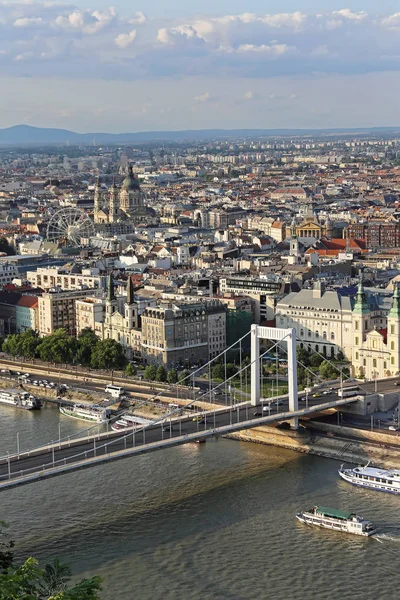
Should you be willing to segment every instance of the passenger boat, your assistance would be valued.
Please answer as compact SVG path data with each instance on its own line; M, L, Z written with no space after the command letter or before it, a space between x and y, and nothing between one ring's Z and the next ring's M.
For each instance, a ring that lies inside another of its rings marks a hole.
M376 532L376 528L370 521L366 520L362 517L350 512L347 512L325 507L316 506L307 511L296 513L296 518L303 523L341 532L368 537Z
M37 410L41 408L42 404L40 400L31 394L27 392L22 391L15 389L6 389L4 390L0 390L0 404L4 404L27 410Z
M339 474L341 478L350 483L357 486L396 494L400 494L400 470L386 470L368 466L369 462L366 466L344 469L342 464L339 470Z
M111 425L111 429L115 431L123 431L127 429L131 429L138 426L145 426L151 423L152 421L133 415L129 415L125 414L122 418L117 420L116 422Z
M71 406L67 405L61 406L59 407L60 413L66 416L78 419L97 423L101 424L107 422L110 417L111 413L110 409L105 409L99 406L93 405L94 406L79 404Z

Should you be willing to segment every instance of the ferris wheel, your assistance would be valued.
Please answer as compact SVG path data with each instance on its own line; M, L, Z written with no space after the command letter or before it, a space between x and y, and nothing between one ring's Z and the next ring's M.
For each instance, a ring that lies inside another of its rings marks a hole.
M83 238L88 238L95 235L95 230L93 222L88 215L78 208L70 207L59 209L51 218L47 227L47 241L60 242L66 244L71 244L75 246L82 246L82 242Z

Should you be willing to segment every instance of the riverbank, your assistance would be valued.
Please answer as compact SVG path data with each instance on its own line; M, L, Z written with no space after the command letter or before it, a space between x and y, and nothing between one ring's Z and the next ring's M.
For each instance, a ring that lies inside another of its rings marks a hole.
M232 439L285 448L301 453L314 455L349 463L364 464L369 461L372 465L384 468L393 468L400 469L400 438L381 433L367 432L351 428L337 427L342 431L334 433L331 438L333 426L317 422L308 422L307 427L301 426L298 431L286 430L271 426L260 427L227 436ZM340 438L340 434L347 435Z

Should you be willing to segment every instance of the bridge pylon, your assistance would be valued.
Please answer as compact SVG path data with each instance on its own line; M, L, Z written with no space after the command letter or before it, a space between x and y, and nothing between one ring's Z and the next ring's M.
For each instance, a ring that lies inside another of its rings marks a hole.
M287 343L288 369L289 407L290 413L298 410L297 364L296 353L296 330L291 328L287 329L266 327L257 325L252 325L251 330L251 402L252 406L257 406L260 402L260 339L272 340ZM291 421L292 428L298 428L298 417L294 417Z

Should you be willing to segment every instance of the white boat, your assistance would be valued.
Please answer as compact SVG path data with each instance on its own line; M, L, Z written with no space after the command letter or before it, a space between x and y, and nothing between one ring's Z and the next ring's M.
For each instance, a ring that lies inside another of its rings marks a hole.
M365 488L397 494L400 494L400 470L386 470L367 466L344 469L342 465L339 471L340 477L346 481L354 485Z
M15 389L6 389L4 390L0 390L0 403L13 406L19 408L27 410L36 410L40 409L42 405L40 400L31 394L30 393Z
M301 522L306 524L346 533L367 537L372 535L376 532L376 528L371 522L356 514L325 507L316 506L307 511L297 513L296 518Z
M93 405L94 406L76 404L72 406L60 406L60 413L66 416L78 419L83 420L89 421L101 424L107 422L110 417L111 411L107 409Z
M123 417L111 425L111 429L115 431L120 431L134 428L137 426L145 426L153 422L144 418L133 415L123 415Z

